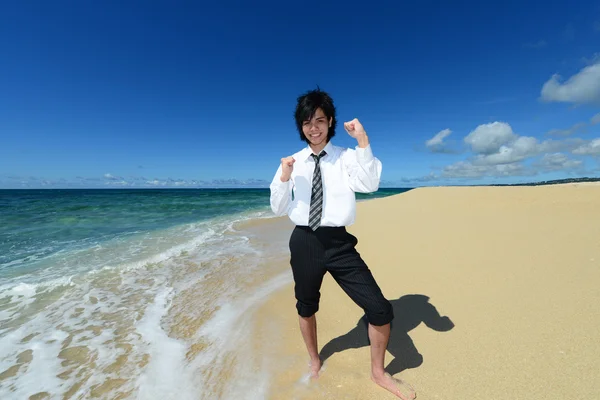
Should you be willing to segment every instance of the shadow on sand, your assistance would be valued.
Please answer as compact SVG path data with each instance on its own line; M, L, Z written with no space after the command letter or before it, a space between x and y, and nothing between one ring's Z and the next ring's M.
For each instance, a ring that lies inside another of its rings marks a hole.
M387 350L394 357L386 367L386 371L392 375L399 373L406 369L419 367L423 363L423 358L416 348L408 333L422 322L428 327L436 331L443 332L451 330L454 326L453 322L446 316L442 317L434 306L429 303L429 297L424 295L412 294L403 296L396 300L391 300L395 317L391 324L391 332ZM366 316L363 316L358 322L355 328L343 335L333 339L322 348L320 355L322 363L334 354L345 350L370 346Z

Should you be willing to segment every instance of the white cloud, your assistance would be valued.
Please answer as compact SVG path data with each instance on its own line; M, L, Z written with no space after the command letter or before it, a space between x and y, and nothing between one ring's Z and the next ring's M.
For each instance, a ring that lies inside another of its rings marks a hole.
M444 139L452 133L451 129L444 129L436 134L434 137L426 141L427 148L433 152L443 152L444 148Z
M583 139L577 138L568 138L561 140L546 140L540 143L539 150L540 153L544 153L566 151L571 151L587 142Z
M526 159L539 153L541 149L540 143L534 137L518 137L513 141L506 145L502 145L497 152L492 154L478 155L472 164L479 165L492 165L509 164Z
M479 178L487 176L501 177L502 176L509 176L528 175L524 167L521 163L517 163L493 165L476 165L468 161L461 161L445 167L442 172L442 176L448 178Z
M586 65L592 65L597 63L600 62L600 53L596 52L598 53L594 53L590 58L586 57L582 57L582 62Z
M569 136L574 134L585 129L587 125L585 122L581 122L574 125L567 129L554 129L552 130L547 133L548 135L557 136Z
M109 182L110 181L105 182L105 185L118 186L128 186L129 184L130 183L124 180L116 181L118 180L112 180Z
M508 123L495 121L491 123L479 125L463 139L472 148L472 154L470 158L447 166L442 169L440 178L468 178L472 179L490 177L531 176L544 172L559 171L566 171L583 168L583 161L571 159L560 152L567 151L582 154L600 154L600 138L595 148L595 142L590 143L582 139L574 138L568 138L560 140L547 140L541 141L534 137L517 135ZM569 128L576 131L583 128L584 123ZM525 164L530 159L534 160L534 163ZM541 157L538 161L534 158Z
M509 124L502 122L494 122L488 124L480 125L464 139L472 148L474 155L470 163L475 166L490 166L516 163L544 153L566 150L572 150L584 143L582 139L548 140L540 142L536 137L520 136L513 132L512 128Z
M105 173L107 174L104 174L104 178L113 181L119 181L123 180L123 178L116 176L113 175L109 173Z
M140 176L128 176L127 179L107 173L99 177L88 177L78 176L72 179L46 179L41 177L9 175L4 176L0 173L0 188L15 188L19 187L28 188L44 187L63 188L78 188L123 187L139 188L158 187L162 188L181 187L203 188L210 187L229 187L233 188L252 187L257 187L268 188L270 181L263 179L250 179L242 180L233 178L231 179L217 179L210 181L206 181L194 179L168 178L164 179L158 178L147 178Z
M560 171L564 171L576 169L583 167L583 161L570 159L565 154L559 153L544 154L544 156L530 166L527 166L521 161L504 164L497 164L479 165L469 161L461 161L445 167L442 172L442 177L449 178L469 178L474 179L488 177L533 176L543 172Z
M541 100L549 102L567 102L579 104L588 103L600 103L600 62L596 62L595 64L587 66L578 73L569 78L565 83L560 82L561 77L557 74L553 75L543 86L541 92Z
M590 123L593 125L600 124L600 113L599 113L595 115L590 119Z
M159 179L155 178L155 179L146 181L145 184L152 186L175 187L187 186L192 185L197 185L197 181L192 181L189 183L186 181L182 179L176 179L168 178L164 180Z
M573 154L584 155L591 155L600 156L600 138L598 138L593 140L588 143L582 145L573 150Z
M544 171L558 171L563 170L574 169L579 168L583 166L583 161L579 160L575 160L568 158L565 154L559 153L552 153L550 154L545 154L534 166Z
M491 154L496 152L504 145L516 139L518 137L513 132L509 124L502 122L495 122L491 123L480 125L466 136L464 140L467 144L471 146L473 152L480 154Z
M440 176L432 172L427 175L423 176L411 177L403 177L396 181L382 181L381 187L389 186L387 187L394 187L402 186L406 184L416 184L429 182L439 180Z

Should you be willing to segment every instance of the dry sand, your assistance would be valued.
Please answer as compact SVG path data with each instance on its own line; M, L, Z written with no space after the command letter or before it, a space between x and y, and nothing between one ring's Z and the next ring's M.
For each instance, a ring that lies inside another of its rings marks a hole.
M357 223L348 229L359 238L358 250L367 262L387 298L392 301L396 315L386 359L394 376L408 380L416 390L418 399L600 399L600 185L554 185L531 187L448 187L416 189L396 196L359 203ZM317 313L320 350L338 350L327 359L323 373L318 381L308 383L303 379L308 359L299 331L292 286L288 285L270 298L257 313L259 333L265 336L255 342L272 369L271 399L391 399L395 397L369 381L369 351L365 330L359 323L362 313L327 274L322 287L321 310Z

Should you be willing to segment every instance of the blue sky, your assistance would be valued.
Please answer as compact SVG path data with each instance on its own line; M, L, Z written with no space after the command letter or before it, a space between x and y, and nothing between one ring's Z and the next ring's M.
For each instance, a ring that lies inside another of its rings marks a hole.
M0 5L0 178L0 188L37 187L136 187L265 186L270 182L280 159L302 148L292 116L297 95L318 85L334 97L340 122L359 117L368 132L375 154L383 163L383 186L406 186L521 182L569 177L600 176L600 3L583 0L576 2L433 2L321 2L313 4L278 2L161 2L157 1L45 2L13 2ZM350 147L356 145L339 124L334 144Z

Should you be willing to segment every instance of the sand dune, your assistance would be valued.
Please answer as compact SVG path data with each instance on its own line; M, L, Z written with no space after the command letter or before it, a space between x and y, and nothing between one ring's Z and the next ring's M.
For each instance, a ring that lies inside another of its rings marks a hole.
M358 205L357 223L348 229L359 238L358 249L371 268L384 293L393 303L396 316L386 359L390 373L411 383L420 399L548 399L555 398L600 399L600 185L555 185L531 187L448 187L416 189L396 196L364 202ZM291 284L277 293L258 311L259 333L267 336L255 342L274 375L270 394L273 399L388 399L395 398L369 380L369 348L361 312L327 274L322 289L321 309L318 314L319 346L327 359L322 376L317 382L305 383L307 356L299 331Z

